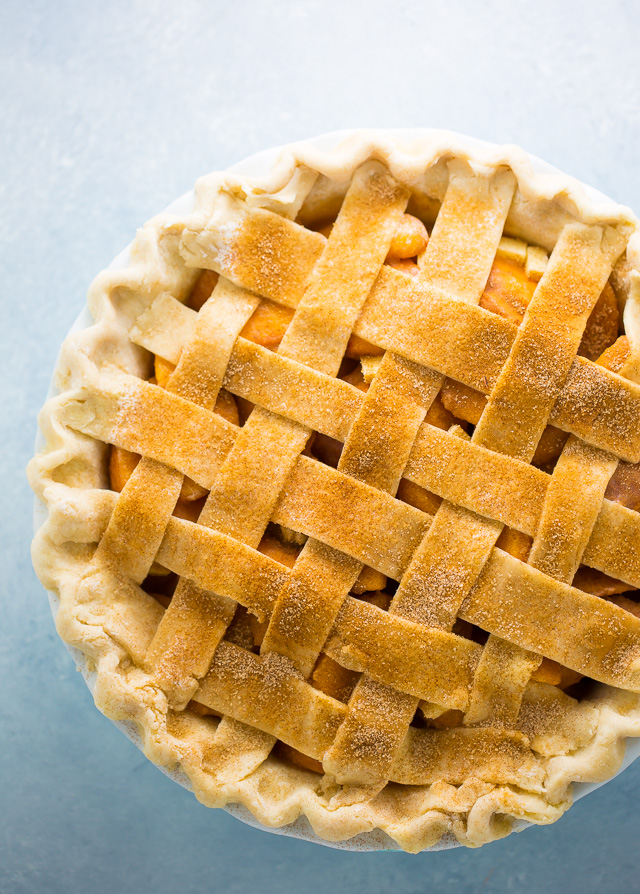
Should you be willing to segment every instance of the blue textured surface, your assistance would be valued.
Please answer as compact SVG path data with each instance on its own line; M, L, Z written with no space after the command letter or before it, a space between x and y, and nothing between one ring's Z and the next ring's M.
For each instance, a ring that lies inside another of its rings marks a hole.
M575 806L556 826L532 829L474 852L459 850L421 855L344 853L252 830L220 811L209 811L152 766L92 705L90 695L55 633L45 596L29 565L32 501L23 473L35 435L35 415L45 395L58 344L81 308L89 281L130 240L137 226L188 188L200 173L226 166L262 148L325 131L352 126L440 126L496 141L515 142L640 211L640 57L638 53L639 7L633 2L506 3L301 0L297 2L83 2L4 0L0 5L0 70L3 87L0 169L1 330L5 383L2 388L2 587L0 743L0 891L189 893L204 890L277 894L338 890L364 894L391 889L403 894L426 891L479 892L639 892L640 763Z

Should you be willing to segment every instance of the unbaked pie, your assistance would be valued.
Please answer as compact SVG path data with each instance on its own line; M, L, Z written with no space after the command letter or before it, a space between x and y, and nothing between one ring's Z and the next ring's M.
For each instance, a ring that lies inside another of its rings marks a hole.
M640 733L640 230L629 209L597 200L571 179L534 172L527 156L515 148L476 147L437 132L412 141L362 131L326 152L304 143L286 149L263 179L218 173L199 180L192 211L156 217L137 234L127 267L101 273L88 295L95 324L67 338L57 368L58 391L40 415L46 445L30 465L30 480L49 513L33 544L34 563L43 584L61 598L56 624L63 640L79 648L96 674L95 702L110 718L136 723L152 761L184 770L198 798L210 807L241 802L267 827L287 825L304 814L319 837L337 842L379 828L409 852L434 845L444 833L472 846L509 834L518 819L549 824L571 805L571 782L608 779L620 766L623 739Z

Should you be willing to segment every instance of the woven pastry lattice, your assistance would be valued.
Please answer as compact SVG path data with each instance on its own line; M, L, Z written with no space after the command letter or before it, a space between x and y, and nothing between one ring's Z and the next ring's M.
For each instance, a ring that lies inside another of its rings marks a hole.
M472 778L540 790L544 774L531 741L546 734L574 736L576 702L555 687L530 681L543 656L619 689L640 691L640 620L615 605L570 586L580 563L640 588L640 515L603 497L618 460L640 461L640 386L576 354L584 327L624 245L611 227L572 222L564 225L520 327L478 306L517 184L509 169L480 173L463 164L453 169L417 278L382 265L410 193L376 160L356 169L329 238L239 196L229 198L224 225L179 233L181 253L188 267L216 269L221 278L199 313L164 292L131 321L130 340L176 365L165 390L128 374L102 379L66 410L66 422L73 430L143 456L120 495L108 493L109 513L84 586L139 587L155 561L181 578L150 642L134 657L162 688L176 717L194 699L222 715L208 749L207 764L223 775L228 754L241 755L245 773L263 762L278 739L317 761L356 798L374 795L389 781L415 785ZM424 420L446 376L487 395L488 401L471 439L458 429L444 432ZM262 297L296 309L278 351L271 351L239 336ZM386 352L365 394L336 376L353 333ZM332 698L307 682L321 652L362 674L347 704ZM270 521L309 537L291 570L256 549ZM388 612L349 594L365 564L400 582ZM268 624L259 655L225 638L239 603ZM548 423L571 434L551 475L529 464ZM172 515L185 475L210 492L197 524ZM212 411L221 388L256 404L244 426L237 427ZM444 499L433 517L394 497L403 477ZM418 706L463 711L459 728L444 730L411 726ZM344 443L337 470L302 453L313 431ZM495 546L504 525L534 538L526 564ZM490 633L485 646L451 632L458 617Z

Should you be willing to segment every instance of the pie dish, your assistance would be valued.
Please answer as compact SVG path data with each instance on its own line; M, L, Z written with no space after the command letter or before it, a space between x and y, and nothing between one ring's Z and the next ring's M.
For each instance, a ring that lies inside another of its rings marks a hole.
M198 181L193 206L155 218L136 236L126 268L101 273L88 294L95 324L66 339L56 370L57 393L41 411L42 449L29 466L30 481L49 512L32 546L35 567L45 587L59 597L57 629L95 674L95 702L111 719L135 724L150 760L185 773L198 798L212 807L240 803L267 827L286 826L304 815L319 838L336 842L379 831L412 853L436 845L445 835L473 847L510 833L520 822L553 823L571 804L573 783L608 779L620 768L626 737L640 736L640 385L640 230L630 210L595 197L565 175L539 174L521 149L479 145L443 132L406 135L360 131L324 150L306 142L285 148L262 178L221 172Z

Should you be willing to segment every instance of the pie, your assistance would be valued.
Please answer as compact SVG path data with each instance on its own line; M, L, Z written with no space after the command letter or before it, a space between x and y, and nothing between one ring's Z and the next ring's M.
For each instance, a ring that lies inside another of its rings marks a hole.
M475 847L529 823L553 823L572 804L572 782L607 780L621 765L624 738L640 734L640 228L634 214L564 176L542 173L515 147L474 146L438 131L410 141L382 133L357 132L331 150L304 143L286 148L262 179L220 172L200 179L191 211L161 214L137 233L127 265L98 275L88 296L95 324L66 338L56 372L58 392L41 411L44 447L30 465L30 481L49 512L33 543L34 564L44 586L60 598L57 629L96 674L95 701L105 715L136 724L150 760L185 772L198 799L211 807L241 803L267 828L287 825L304 815L319 838L336 842L381 829L390 845L416 853L446 838Z

